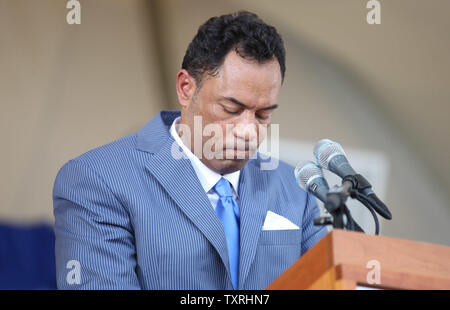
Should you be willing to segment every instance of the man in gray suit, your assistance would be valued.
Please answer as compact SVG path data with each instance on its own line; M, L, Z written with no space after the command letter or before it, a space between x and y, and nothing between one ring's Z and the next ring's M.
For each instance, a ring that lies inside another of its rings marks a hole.
M241 12L212 18L202 25L187 50L176 79L176 89L181 111L162 111L136 134L132 134L81 155L65 164L56 178L53 196L54 204L58 287L72 289L263 289L277 277L326 234L326 228L313 226L312 220L320 214L315 199L297 186L292 167L281 161L267 169L256 150L265 136L273 113L278 106L278 98L285 74L285 51L282 40L275 28L266 24L254 14Z

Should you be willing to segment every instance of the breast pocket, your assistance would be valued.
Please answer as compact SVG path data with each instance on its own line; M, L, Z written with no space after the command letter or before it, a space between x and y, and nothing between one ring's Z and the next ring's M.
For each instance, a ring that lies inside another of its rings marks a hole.
M254 263L253 268L254 272L252 274L260 283L264 283L264 288L273 281L296 261L298 260L301 254L301 246L302 230L265 230L260 232L260 236Z
M301 246L301 238L302 236L300 228L296 230L267 230L261 231L259 243L262 246L269 246L273 245L288 246L290 245L295 246Z

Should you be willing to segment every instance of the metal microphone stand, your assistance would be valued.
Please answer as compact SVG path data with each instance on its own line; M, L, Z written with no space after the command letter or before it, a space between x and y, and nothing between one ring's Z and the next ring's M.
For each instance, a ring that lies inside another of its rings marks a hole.
M344 183L340 186L335 186L331 188L327 195L327 200L325 204L325 207L329 213L333 216L333 228L352 230L362 231L362 229L355 229L355 223L348 208L345 204L348 198L351 187L348 183Z
M354 221L348 208L345 204L349 196L361 202L365 206L366 206L373 216L375 223L375 234L379 235L379 222L371 203L370 199L360 191L358 187L355 188L355 181L350 179L345 178L343 181L341 186L335 186L329 190L324 207L332 217L321 217L314 219L314 225L333 225L333 228L341 229L345 229L353 231L364 232L364 230Z
M354 231L364 232L364 230L354 221L348 208L345 203L350 195L351 185L347 182L339 186L335 186L329 190L327 195L327 199L324 206L327 211L332 217L321 217L313 220L315 225L333 225L333 228L341 229L345 229L349 230Z

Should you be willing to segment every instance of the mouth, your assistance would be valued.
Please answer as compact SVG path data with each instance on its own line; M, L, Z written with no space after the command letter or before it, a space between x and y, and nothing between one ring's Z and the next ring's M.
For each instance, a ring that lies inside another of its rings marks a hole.
M231 148L233 149L224 149L226 159L249 159L253 152L248 148L239 149L235 148Z

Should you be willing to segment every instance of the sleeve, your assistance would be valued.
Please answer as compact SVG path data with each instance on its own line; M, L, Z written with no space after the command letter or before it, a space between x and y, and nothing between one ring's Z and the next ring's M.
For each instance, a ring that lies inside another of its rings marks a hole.
M86 164L77 160L71 160L62 167L56 178L53 191L53 196L55 223L55 248L57 285L59 289L140 289L139 283L136 272L136 254L133 231L128 212L117 199L99 175Z
M318 206L315 198L309 193L307 193L306 199L305 214L304 212L302 227L303 227L302 234L302 255L310 249L328 233L326 226L314 226L313 219L320 216L320 210Z

